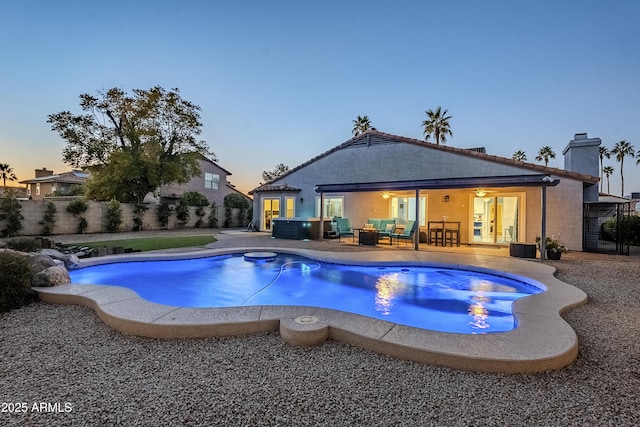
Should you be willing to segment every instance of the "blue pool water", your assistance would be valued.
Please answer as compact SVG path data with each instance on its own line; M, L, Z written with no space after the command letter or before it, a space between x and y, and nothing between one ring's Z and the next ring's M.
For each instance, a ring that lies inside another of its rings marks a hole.
M516 327L511 307L514 300L544 291L544 286L538 283L465 270L429 267L357 266L324 263L294 255L280 254L272 261L248 261L240 254L176 261L154 261L115 263L77 269L70 272L73 283L122 286L133 290L146 300L165 305L185 307L222 307L268 305L312 306L340 310L410 326L439 331L471 334L509 331Z

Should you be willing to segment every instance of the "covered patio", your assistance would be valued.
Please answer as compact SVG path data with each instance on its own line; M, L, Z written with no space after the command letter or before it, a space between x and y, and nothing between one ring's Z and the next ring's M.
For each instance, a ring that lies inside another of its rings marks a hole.
M380 210L384 211L384 203L399 228L403 227L402 220L418 221L418 232L413 234L413 246L415 250L420 250L420 243L425 243L438 247L467 245L506 246L513 242L524 241L527 227L522 210L526 200L527 192L536 187L541 201L540 222L537 235L546 236L546 188L560 184L560 180L547 174L441 179L383 182L332 184L315 185L315 191L319 194L320 206L325 206L325 197L345 193L370 201L355 203L357 207L348 214L353 217L352 226L357 229L367 223L368 219L378 216ZM320 221L320 237L324 236L325 221ZM455 235L445 236L445 230L455 230ZM376 198L382 199L382 209L377 208ZM509 202L511 208L507 215L505 207ZM401 204L410 205L411 209L407 209ZM438 239L438 232L442 233Z

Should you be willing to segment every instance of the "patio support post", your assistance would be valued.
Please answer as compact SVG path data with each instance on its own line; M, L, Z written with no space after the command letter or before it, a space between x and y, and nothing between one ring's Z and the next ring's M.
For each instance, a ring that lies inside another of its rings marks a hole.
M416 230L413 237L414 241L414 247L417 252L419 249L419 238L420 230L419 226L420 210L419 205L420 207L420 200L419 196L420 190L416 188L415 193L415 201L416 199L415 207L416 229Z
M320 218L319 231L320 237L319 235L319 240L323 240L324 232L324 193L320 191L320 212L319 214Z
M546 187L547 187L544 183L541 187L541 227L540 250L540 262L544 262L546 252Z

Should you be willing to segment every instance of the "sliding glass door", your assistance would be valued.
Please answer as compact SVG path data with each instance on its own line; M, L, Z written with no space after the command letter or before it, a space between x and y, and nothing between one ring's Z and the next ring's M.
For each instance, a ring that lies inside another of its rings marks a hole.
M519 207L520 205L518 196L498 196L486 197L473 197L472 243L491 243L504 244L518 241L519 229Z

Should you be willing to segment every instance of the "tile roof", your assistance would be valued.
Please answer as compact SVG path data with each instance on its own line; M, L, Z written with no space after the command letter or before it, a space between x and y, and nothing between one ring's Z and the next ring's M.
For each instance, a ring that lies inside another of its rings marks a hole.
M284 191L293 192L297 192L301 191L301 188L289 185L285 183L286 184L265 184L258 187L248 192L250 194L261 192Z
M464 155L493 162L510 165L542 173L551 174L560 177L569 178L589 183L596 183L600 181L599 177L531 163L484 153L475 148L469 149L447 146L395 135L382 132L375 130L370 130L346 141L343 143L291 169L275 180L280 180L290 174L330 154L361 141L366 138L373 136L387 139L391 141L411 144L421 146L426 148Z
M21 184L44 183L54 183L52 182L62 183L81 184L87 181L89 174L81 171L72 171L58 174L51 175L20 181Z

